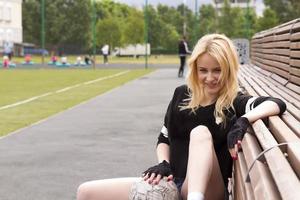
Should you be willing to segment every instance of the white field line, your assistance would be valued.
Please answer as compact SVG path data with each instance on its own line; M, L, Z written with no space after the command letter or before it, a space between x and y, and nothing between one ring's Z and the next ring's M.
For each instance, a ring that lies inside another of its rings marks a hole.
M31 102L40 98L51 95L55 93L59 93L67 91L74 88L79 87L83 85L86 85L101 81L106 80L108 79L117 77L129 72L131 70L127 70L122 72L108 76L99 78L94 80L85 82L71 86L66 87L62 89L57 90L53 92L49 92L38 96L32 97L28 99L11 104L0 107L0 110L2 110L14 107Z

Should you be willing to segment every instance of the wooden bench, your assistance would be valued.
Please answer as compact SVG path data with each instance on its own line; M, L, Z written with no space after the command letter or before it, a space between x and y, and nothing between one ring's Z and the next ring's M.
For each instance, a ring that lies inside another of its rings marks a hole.
M274 116L268 118L268 126L261 120L254 122L251 129L248 129L249 133L245 135L242 144L243 149L239 154L238 160L234 163L234 167L232 183L232 199L239 200L247 199L251 200L270 199L300 199L300 92L300 18L265 31L255 34L251 42L251 64L241 66L239 77L239 81L241 88L251 95L256 96L271 96L280 98L286 102L287 106L287 110L282 117Z

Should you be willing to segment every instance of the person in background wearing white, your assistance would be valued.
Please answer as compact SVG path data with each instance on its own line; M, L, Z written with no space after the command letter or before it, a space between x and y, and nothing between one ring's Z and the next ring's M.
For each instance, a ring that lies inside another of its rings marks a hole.
M102 47L101 51L102 50L104 64L108 64L108 60L109 50L109 46L110 45L106 44Z

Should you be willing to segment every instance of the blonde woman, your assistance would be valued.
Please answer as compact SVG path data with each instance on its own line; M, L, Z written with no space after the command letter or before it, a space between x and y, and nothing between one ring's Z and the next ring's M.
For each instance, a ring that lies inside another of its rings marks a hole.
M237 152L244 134L252 122L268 116L282 114L287 106L279 99L268 97L254 97L238 92L238 86L237 75L239 64L235 48L231 41L225 35L211 34L201 38L195 47L189 61L189 73L187 77L187 84L176 88L172 99L168 107L165 117L164 124L158 138L157 149L158 164L146 170L143 174L143 179L150 184L158 184L164 178L170 181L174 181L183 199L192 200L222 200L228 197L226 190L232 167L232 160L237 159ZM78 200L88 199L101 200L128 199L128 194L133 183L139 179L136 178L115 179L95 181L83 184L78 191Z

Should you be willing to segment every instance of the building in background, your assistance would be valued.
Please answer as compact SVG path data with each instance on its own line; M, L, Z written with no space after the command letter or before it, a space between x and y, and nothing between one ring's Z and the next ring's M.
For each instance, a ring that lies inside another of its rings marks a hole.
M8 44L13 45L14 51L17 55L18 53L20 44L22 44L23 39L22 18L22 0L0 0L0 53L2 54L4 49L4 45Z
M233 7L239 7L245 9L249 6L249 8L253 8L254 10L256 9L255 4L255 0L229 0L229 2L232 8ZM224 4L224 0L213 0L213 4L216 9L218 14L220 14L221 9L222 9Z

